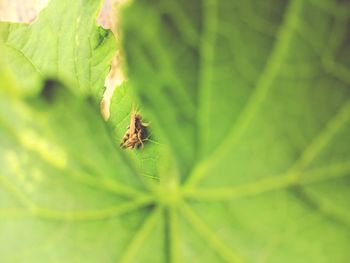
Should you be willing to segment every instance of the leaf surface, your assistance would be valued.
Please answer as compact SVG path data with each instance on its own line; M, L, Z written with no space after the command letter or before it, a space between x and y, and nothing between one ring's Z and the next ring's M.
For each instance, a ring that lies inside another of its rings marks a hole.
M152 121L156 122L176 161L179 172L178 179L183 202L177 204L169 224L172 244L171 259L180 262L345 262L349 256L347 248L350 240L349 186L350 130L350 55L348 49L350 12L345 11L349 4L332 1L234 1L145 1L134 3L124 14L124 44L128 65L128 74L142 100L145 109L153 113ZM142 15L149 23L140 25L136 20Z
M349 200L350 142L350 55L348 47L350 13L348 3L315 0L267 1L173 1L139 0L131 4L123 13L123 44L129 81L117 90L112 102L111 126L106 126L97 112L95 105L84 96L75 96L56 81L46 81L43 89L39 83L55 72L54 76L74 90L82 83L64 71L58 74L46 64L44 74L34 81L36 94L19 98L11 90L25 88L16 74L9 76L6 66L13 70L13 63L1 68L0 127L0 262L318 262L346 262L349 257L350 229ZM155 141L147 144L144 152L127 152L116 147L128 124L131 110L137 97L141 104L141 110L150 125ZM89 0L84 7L78 6L76 10L90 10L83 19L90 19L97 5ZM21 39L28 33L26 27L18 29L11 24L10 31ZM66 17L61 9L66 3L57 1L57 21ZM84 93L92 92L94 100L100 91L89 82ZM62 62L72 54L69 48L54 59ZM93 67L81 72L84 80ZM160 176L159 184L146 178ZM13 55L6 47L5 56ZM83 61L90 55L82 54Z
M51 0L46 8L41 12L36 20L31 25L21 24L1 23L3 40L5 42L10 63L15 74L21 82L22 92L32 93L38 90L37 82L41 79L47 76L59 78L67 85L73 88L78 93L101 95L105 78L109 69L111 60L116 48L114 37L112 33L97 26L96 19L99 5L101 1L91 0L85 1Z
M2 202L0 207L1 229L1 262L55 262L59 261L78 262L95 262L99 260L108 261L123 250L132 237L132 233L142 226L149 214L159 215L160 211L155 213L152 207L153 197L147 193L147 184L132 161L123 150L116 148L108 129L99 114L86 99L74 97L56 82L48 81L41 97L28 99L24 102L9 96L1 99L0 122L1 167L0 194ZM93 246L94 250L87 259L86 254Z
M119 142L127 128L133 101L129 89L119 88L114 100L113 119L108 126L102 119L95 101L100 99L111 56L116 51L113 37L95 26L95 15L98 10L98 1L73 2L70 10L68 1L53 1L33 25L1 24L2 38L0 42L1 59L0 76L0 160L1 164L0 173L0 262L113 262L117 259L135 257L135 250L144 248L141 242L150 227L153 232L152 240L161 247L163 242L162 209L154 209L154 196L149 192L150 184L158 180L154 154L156 145L150 143L145 151L125 151L119 148ZM66 27L67 36L48 34L48 21L54 22L61 21ZM80 18L85 25L73 32L69 20L75 20ZM54 57L55 41L63 42L67 47ZM145 257L151 261L165 258L163 252ZM85 52L77 51L80 57L73 62L75 49L84 46ZM61 83L49 78L59 79L71 88L69 93ZM96 82L81 82L89 79L91 75L96 75ZM67 67L55 68L52 63L61 63ZM101 45L92 50L87 49L93 43ZM70 68L79 67L79 76Z

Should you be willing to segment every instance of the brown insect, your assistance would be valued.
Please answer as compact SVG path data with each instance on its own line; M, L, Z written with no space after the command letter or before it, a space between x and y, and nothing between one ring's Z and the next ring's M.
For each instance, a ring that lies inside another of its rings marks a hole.
M123 138L120 144L121 147L127 149L132 149L142 147L143 150L144 145L144 141L146 141L148 136L148 133L147 128L150 124L142 122L142 116L135 111L131 114L131 116L130 123L128 127L128 129Z

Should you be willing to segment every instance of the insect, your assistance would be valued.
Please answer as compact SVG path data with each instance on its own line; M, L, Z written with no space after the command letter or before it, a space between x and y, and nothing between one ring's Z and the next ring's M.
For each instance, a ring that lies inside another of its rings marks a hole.
M127 149L132 149L142 147L143 150L144 145L144 141L146 141L148 136L148 131L147 129L149 125L150 124L142 122L142 116L135 111L131 114L131 116L130 123L126 132L120 144L121 147Z

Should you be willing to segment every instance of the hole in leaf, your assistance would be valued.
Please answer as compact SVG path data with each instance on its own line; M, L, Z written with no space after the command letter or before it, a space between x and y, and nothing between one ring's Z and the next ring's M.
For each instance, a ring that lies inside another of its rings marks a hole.
M46 101L51 102L54 100L57 89L58 89L62 87L62 85L59 81L52 79L47 79L44 84L41 94L41 95Z

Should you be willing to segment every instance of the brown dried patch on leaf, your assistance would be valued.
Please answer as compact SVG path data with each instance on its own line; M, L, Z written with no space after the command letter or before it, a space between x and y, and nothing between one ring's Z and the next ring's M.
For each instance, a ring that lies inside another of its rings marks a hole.
M116 87L120 85L124 82L125 78L122 70L121 63L121 55L118 51L112 60L111 69L106 79L105 84L105 91L101 103L101 112L103 116L106 121L110 118L110 103ZM122 4L126 2L126 0L105 0L99 15L97 21L99 25L106 29L111 29L117 39L118 37L118 10Z

